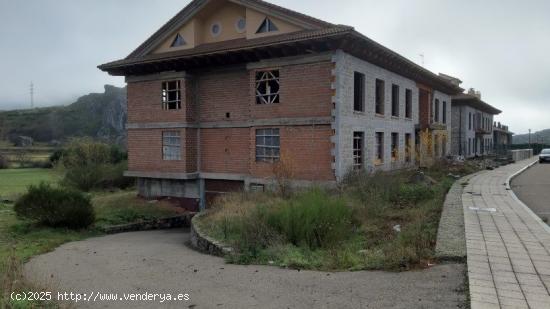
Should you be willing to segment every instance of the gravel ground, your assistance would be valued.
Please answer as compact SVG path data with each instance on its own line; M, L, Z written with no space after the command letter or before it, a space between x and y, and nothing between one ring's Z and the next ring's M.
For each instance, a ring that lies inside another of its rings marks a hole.
M399 273L372 271L334 273L290 270L266 266L242 266L225 264L223 259L198 253L185 245L189 238L189 232L182 230L165 230L117 234L65 244L52 252L35 258L25 265L24 271L26 278L53 291L81 293L87 298L93 293L118 293L119 298L125 297L122 293L188 293L190 300L159 303L155 301L82 301L76 304L76 308L453 308L462 307L466 299L463 291L465 267L462 263L438 265L426 270Z

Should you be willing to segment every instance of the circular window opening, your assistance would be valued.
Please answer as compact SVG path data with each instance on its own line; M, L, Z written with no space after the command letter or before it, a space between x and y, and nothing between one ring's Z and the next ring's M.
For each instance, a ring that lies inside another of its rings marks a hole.
M235 22L235 27L238 33L243 33L246 29L246 19L241 17L242 18L237 19L236 24Z
M213 24L211 28L211 32L213 36L217 36L221 34L221 25L218 23L214 23L216 24Z

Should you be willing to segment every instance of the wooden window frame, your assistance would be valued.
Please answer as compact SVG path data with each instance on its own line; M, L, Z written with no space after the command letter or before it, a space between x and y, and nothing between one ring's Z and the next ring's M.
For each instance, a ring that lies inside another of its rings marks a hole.
M354 132L353 133L353 169L355 170L359 170L363 169L364 159L364 132L358 131Z
M180 110L182 105L181 94L181 80L173 80L169 81L162 81L161 98L162 106L163 110ZM175 94L175 97L171 98L171 94Z
M181 137L181 131L162 131L162 153L164 161L181 161L181 144L182 146Z
M263 128L261 129L256 129L256 135L255 133L256 141L255 145L256 153L256 162L263 162L272 163L280 160L280 128Z
M276 104L280 103L280 71L277 69L273 69L271 70L260 70L255 72L255 82L256 104L259 105L267 105ZM277 89L271 89L275 87Z

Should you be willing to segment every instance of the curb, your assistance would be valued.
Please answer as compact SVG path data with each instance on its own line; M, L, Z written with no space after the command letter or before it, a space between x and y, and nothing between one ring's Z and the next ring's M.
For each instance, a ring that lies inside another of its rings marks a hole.
M548 225L537 215L524 203L519 199L513 191L510 185L510 182L516 177L525 171L533 166L538 163L538 159L533 162L529 164L517 172L508 177L506 181L506 187L507 191L511 194L512 198L527 211L527 213L537 221L543 228L546 232L550 233L550 226Z
M222 257L229 254L233 253L233 248L214 239L206 235L200 228L196 221L207 214L207 211L195 215L191 220L190 229L190 245L195 249L201 252L211 255Z
M106 234L113 234L129 232L141 231L154 230L167 229L180 228L184 227L186 228L190 226L194 213L187 213L187 214L153 220L147 221L128 224L109 226L101 228L99 229Z
M445 198L440 220L438 227L437 238L434 257L441 261L458 262L465 262L467 256L465 231L464 214L462 200L463 188L462 183L467 182L472 178L487 171L479 171L456 180L450 189Z

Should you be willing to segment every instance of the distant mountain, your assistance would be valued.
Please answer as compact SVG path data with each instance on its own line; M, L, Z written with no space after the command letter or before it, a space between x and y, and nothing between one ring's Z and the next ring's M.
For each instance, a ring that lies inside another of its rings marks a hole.
M92 93L81 97L74 103L67 106L60 106L0 112L0 140L12 140L18 136L28 136L40 142L64 141L71 137L82 137L87 136L122 145L126 144L126 136L125 125L127 117L126 88L121 88L105 85L105 93Z
M537 143L550 144L550 129L546 129L546 130L539 131L534 133L531 133L531 143ZM516 144L525 144L529 143L529 134L523 134L519 135L514 135L513 139L513 143Z

